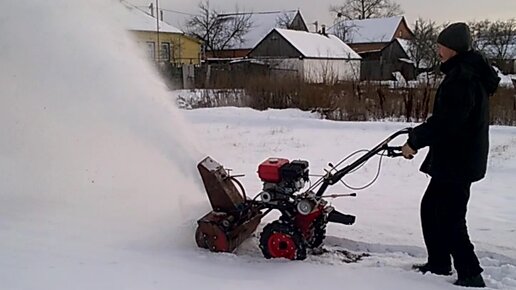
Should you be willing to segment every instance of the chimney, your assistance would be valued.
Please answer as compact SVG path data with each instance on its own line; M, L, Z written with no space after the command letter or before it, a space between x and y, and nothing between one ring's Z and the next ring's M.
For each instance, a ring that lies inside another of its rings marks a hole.
M150 8L151 16L154 17L154 10L153 3L150 3L149 8L148 6L149 10Z
M326 29L326 25L322 24L324 25L321 25L321 34L325 36L327 36Z
M160 18L162 22L163 20L163 10L160 10Z
M319 25L318 21L316 21L311 24L315 25L315 32L318 33L319 31L318 26L319 28L318 23Z

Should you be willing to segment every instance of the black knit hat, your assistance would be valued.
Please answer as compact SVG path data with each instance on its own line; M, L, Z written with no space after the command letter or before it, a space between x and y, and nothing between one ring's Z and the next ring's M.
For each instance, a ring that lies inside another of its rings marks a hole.
M471 50L472 44L472 39L470 30L467 24L463 23L453 23L444 29L438 36L437 43L454 50L459 53L466 52Z

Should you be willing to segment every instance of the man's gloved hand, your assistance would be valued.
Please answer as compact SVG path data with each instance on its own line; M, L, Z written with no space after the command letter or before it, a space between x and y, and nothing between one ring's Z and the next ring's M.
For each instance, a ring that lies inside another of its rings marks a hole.
M417 150L412 149L408 144L409 143L405 143L402 148L402 154L405 159L413 159L415 154L417 154Z

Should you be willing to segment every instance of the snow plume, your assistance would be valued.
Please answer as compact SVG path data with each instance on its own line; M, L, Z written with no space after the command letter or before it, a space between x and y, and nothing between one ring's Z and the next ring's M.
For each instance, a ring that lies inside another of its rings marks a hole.
M124 244L130 239L146 243L162 242L167 245L176 236L184 236L178 243L191 244L193 221L205 208L192 213L184 210L206 200L194 167L200 156L192 142L179 111L168 100L165 86L123 27L122 6L118 1L68 1L64 0L42 1L33 0L4 3L0 17L0 217L0 228L7 229L0 232L0 248L27 243L25 234L39 240L47 233L59 232L62 237L45 237L45 243L50 244L67 236L71 243ZM25 228L38 228L38 233L23 232ZM181 228L186 235L179 235Z

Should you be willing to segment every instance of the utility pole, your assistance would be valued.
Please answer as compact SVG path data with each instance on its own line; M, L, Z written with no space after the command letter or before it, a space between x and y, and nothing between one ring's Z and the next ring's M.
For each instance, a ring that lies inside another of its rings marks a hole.
M156 18L157 28L156 32L157 38L157 54L156 59L159 63L160 55L161 57L160 50L161 46L160 46L159 29L160 31L159 22L160 22L159 17L160 13L159 12L159 0L156 0Z

